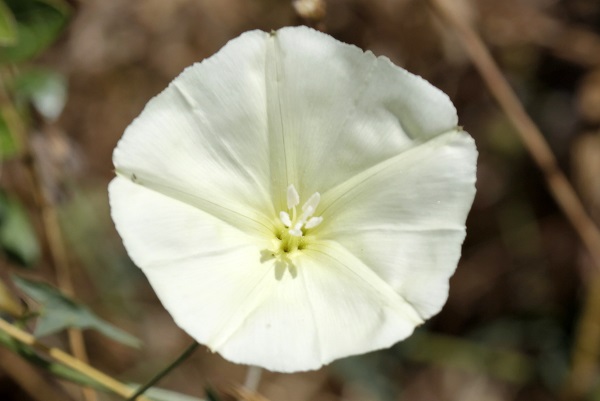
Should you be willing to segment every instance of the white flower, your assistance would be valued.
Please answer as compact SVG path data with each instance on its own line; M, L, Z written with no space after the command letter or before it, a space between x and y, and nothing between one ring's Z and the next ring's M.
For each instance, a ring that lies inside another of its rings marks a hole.
M473 200L477 152L472 138L457 126L456 111L447 96L423 80L394 65L387 59L339 42L326 35L301 26L270 33L251 31L230 42L219 53L185 70L166 90L150 101L140 116L128 127L113 154L117 176L109 186L113 219L131 258L143 270L166 309L185 332L231 361L261 366L274 371L290 372L315 369L336 359L387 347L410 335L415 327L439 311L447 299L448 281L456 267L465 233L465 220Z

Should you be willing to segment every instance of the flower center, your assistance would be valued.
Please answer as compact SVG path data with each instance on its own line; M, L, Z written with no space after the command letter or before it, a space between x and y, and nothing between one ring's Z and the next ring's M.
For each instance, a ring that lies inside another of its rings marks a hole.
M288 211L281 211L279 217L286 229L281 233L281 251L286 252L290 252L295 250L302 246L303 238L306 231L317 226L322 222L323 218L319 217L313 216L320 200L320 195L317 191L305 202L301 208L301 212L298 212L297 207L300 202L300 197L294 185L290 185L287 190L287 203Z

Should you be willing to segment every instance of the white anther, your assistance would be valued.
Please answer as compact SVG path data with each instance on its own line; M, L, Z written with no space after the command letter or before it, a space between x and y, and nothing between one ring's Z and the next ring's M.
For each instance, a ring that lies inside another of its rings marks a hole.
M305 210L303 206L303 213L301 217L301 221L304 222L305 222L311 217L314 212L314 208L312 206L308 206Z
M319 225L323 220L323 218L319 216L320 217L312 217L304 224L305 229L308 229L313 228Z
M290 217L288 213L284 211L281 211L280 214L280 219L285 226L289 228L290 227L292 226L292 222Z
M300 198L298 193L296 189L293 184L288 186L287 193L287 205L288 209L291 209L298 205L300 201Z
M299 229L293 228L295 229L290 229L289 232L290 235L298 237L302 237L302 231Z
M302 207L302 211L305 212L308 208L312 208L313 212L309 215L312 215L316 209L320 201L320 194L316 191L304 204Z
M292 183L287 189L287 205L289 212L283 211L280 212L279 217L281 221L288 230L288 232L291 236L302 237L304 233L303 230L313 228L319 225L323 219L322 217L313 217L313 216L320 201L320 195L317 191L303 204L301 216L298 216L296 207L300 201L299 195L294 185Z

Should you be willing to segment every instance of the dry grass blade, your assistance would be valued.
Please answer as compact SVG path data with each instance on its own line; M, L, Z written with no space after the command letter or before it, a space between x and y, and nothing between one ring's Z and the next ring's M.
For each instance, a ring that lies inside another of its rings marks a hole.
M516 129L530 154L543 173L552 195L578 234L591 257L596 268L596 274L600 269L600 231L589 216L571 184L558 166L556 159L542 133L526 112L517 96L510 86L482 40L473 28L456 16L444 0L429 0L430 4L441 19L455 31L470 58L484 80L488 88ZM596 330L591 331L587 328L598 326L595 317L600 311L600 296L593 296L600 293L600 279L594 279L589 286L583 314L580 320L576 342L573 352L573 367L564 392L564 397L568 399L577 399L587 392L592 384L593 374L600 351L600 336L596 334Z
M9 376L33 399L39 401L68 401L73 399L59 387L45 377L37 370L20 357L14 354L7 349L0 348L0 370L4 371Z
M5 87L4 80L12 74L7 71L0 70L0 96L1 103L10 111L14 121L11 128L18 141L22 144L25 152L22 161L29 177L33 197L39 209L44 232L50 253L52 264L55 270L59 287L69 296L74 296L75 292L70 270L70 264L66 246L58 219L58 214L55 206L42 182L39 167L38 156L32 146L28 131L22 123L14 105ZM71 327L68 331L69 344L76 357L85 362L89 362L82 332ZM82 389L85 401L96 401L97 397L93 389Z
M68 354L57 348L48 347L41 343L32 335L20 329L0 318L0 330L4 332L16 340L32 347L58 362L91 378L111 391L126 399L135 394L135 390L90 366L78 359ZM136 401L150 401L147 397L141 396L137 396Z

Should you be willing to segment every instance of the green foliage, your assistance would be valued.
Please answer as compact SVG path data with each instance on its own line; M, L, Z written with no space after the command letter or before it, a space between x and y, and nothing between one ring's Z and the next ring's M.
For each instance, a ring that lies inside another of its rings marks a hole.
M44 117L49 120L54 120L60 115L66 102L67 92L67 86L66 81L62 75L50 70L39 68L28 68L20 71L16 76L7 78L4 83L12 101L12 104L0 104L0 160L5 160L20 154L22 150L22 144L14 137L19 126L26 127L29 120L31 104Z
M15 340L7 334L0 330L0 345L3 346L16 353L31 363L40 367L50 373L58 377L81 385L93 387L101 390L104 388L92 379L85 375L61 364L44 359L31 347Z
M139 395L146 393L150 389L164 377L170 373L174 369L178 366L190 356L192 355L199 345L195 340L178 358L155 375L145 384L137 389L126 401L135 401Z
M17 154L20 150L17 142L11 132L7 122L4 116L4 110L0 107L0 160L4 160L9 158Z
M523 384L531 380L535 373L534 360L526 355L505 347L498 347L455 337L428 332L422 329L416 331L412 336L397 347L406 359L417 362L434 364L458 370L482 373L509 383Z
M4 280L0 279L0 313L9 315L17 318L22 316L24 308L21 302L18 298L9 288L6 284Z
M14 45L17 41L16 24L14 17L10 9L6 5L3 0L0 0L0 46Z
M14 17L16 24L16 38L11 46L0 47L0 63L5 62L17 62L24 61L38 54L55 41L61 32L67 21L70 13L70 10L67 4L61 1L41 0L6 0L5 4Z
M17 103L29 103L33 105L41 115L49 119L53 119L57 118L63 108L66 101L67 91L66 79L60 74L46 69L36 68L21 72L15 79L12 85L15 99Z
M7 334L0 330L0 345L18 354L26 360L53 375L57 377L80 385L94 388L101 391L107 391L100 383L78 371L56 362L48 360L42 357L30 346L17 341ZM202 399L171 391L153 387L147 390L146 396L155 401L205 401ZM136 388L140 385L132 385L132 388Z
M35 335L39 337L49 335L71 327L82 329L93 329L114 340L123 344L133 347L139 347L140 341L133 336L119 329L107 322L97 316L85 306L76 302L62 294L55 288L45 283L29 280L15 276L13 279L16 285L24 292L39 303L42 307L39 313L39 317L35 331Z
M0 245L7 254L12 257L25 266L32 266L37 262L40 256L40 248L33 228L25 210L17 200L13 198L0 193Z

